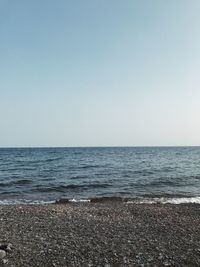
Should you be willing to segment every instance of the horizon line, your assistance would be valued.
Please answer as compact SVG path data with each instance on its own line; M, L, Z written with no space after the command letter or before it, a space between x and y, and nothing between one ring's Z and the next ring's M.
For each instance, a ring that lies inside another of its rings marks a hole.
M117 146L113 145L109 146L105 145L106 146L0 146L0 149L34 149L41 148L39 149L46 148L151 148L168 147L200 147L200 145L133 145Z

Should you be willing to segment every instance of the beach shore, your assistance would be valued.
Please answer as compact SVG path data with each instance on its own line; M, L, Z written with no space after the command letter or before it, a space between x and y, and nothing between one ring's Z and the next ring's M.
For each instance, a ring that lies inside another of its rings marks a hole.
M6 251L6 255L2 255L1 266L71 266L101 266L105 267L122 266L200 266L200 205L196 204L184 204L178 205L164 204L133 204L113 202L105 203L79 203L36 205L0 205L0 242L3 244L11 243L12 248Z

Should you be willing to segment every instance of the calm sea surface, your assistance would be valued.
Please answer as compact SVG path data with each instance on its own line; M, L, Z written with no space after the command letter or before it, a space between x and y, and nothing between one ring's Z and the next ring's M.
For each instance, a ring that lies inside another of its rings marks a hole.
M0 203L22 202L53 201L62 197L79 200L105 196L119 196L142 200L163 199L179 199L192 200L200 203L200 147L118 147L114 148L48 148L0 149Z

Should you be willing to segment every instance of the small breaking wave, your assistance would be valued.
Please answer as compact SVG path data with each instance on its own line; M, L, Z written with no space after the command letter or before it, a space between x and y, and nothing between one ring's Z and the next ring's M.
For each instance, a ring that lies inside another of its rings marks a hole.
M0 200L0 205L40 205L49 204L53 204L56 202L54 201L35 200L21 199L7 199L5 200Z
M200 197L173 197L169 198L161 197L159 198L146 198L138 200L128 200L127 203L129 204L133 203L140 204L191 204L200 204Z
M200 197L174 197L168 198L164 197L154 198L126 198L113 196L109 197L97 197L85 199L78 199L72 198L74 199L64 198L57 199L55 203L57 204L76 203L83 202L88 203L100 203L119 202L123 202L129 204L176 204L174 205L181 204L200 204Z
M176 204L180 204L189 203L193 203L200 204L200 197L191 197L187 198L174 198L166 200L163 201L164 205L165 203Z
M97 197L85 199L74 199L76 198L71 199L65 198L61 198L55 201L57 202L54 203L59 204L76 203L84 202L87 203L89 202L90 203L98 203L115 202L126 202L127 200L126 198L118 197L112 196L114 197Z

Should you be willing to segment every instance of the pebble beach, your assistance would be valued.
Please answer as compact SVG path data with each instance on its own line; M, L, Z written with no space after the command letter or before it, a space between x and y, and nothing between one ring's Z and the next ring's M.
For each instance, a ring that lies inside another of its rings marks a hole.
M117 266L200 266L200 205L196 204L183 204L179 205L163 204L132 204L108 201L104 203L78 203L35 205L0 205L0 266L19 266L89 266L87 267L98 266L108 267Z

